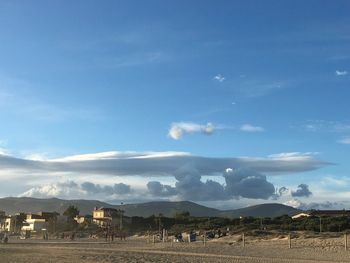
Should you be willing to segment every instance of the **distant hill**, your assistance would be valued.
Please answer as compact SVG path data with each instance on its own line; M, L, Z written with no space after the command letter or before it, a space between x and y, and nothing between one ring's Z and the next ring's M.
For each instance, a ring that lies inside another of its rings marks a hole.
M207 207L188 201L172 202L164 201L135 204L117 205L113 205L103 202L95 200L64 200L56 198L44 199L21 197L10 197L6 198L0 198L0 210L4 211L8 214L13 214L17 212L24 212L55 211L62 214L69 205L73 205L78 207L81 214L91 214L94 207L112 207L117 209L122 208L127 216L141 216L146 217L154 214L157 215L160 213L168 217L172 217L176 212L189 211L192 216L229 217L249 216L258 217L274 217L286 214L291 215L300 212L297 209L280 204L263 204L244 208L225 211Z
M220 213L220 216L233 217L238 217L242 216L245 217L249 216L258 217L271 217L271 218L283 215L291 215L289 216L296 214L300 212L301 211L292 207L281 204L275 203L271 203L269 204L261 204L239 209L224 211Z
M174 216L176 212L189 211L192 216L218 216L221 211L213 208L209 208L192 202L187 201L173 202L163 201L158 202L150 202L146 203L136 204L123 205L122 209L125 210L126 215L133 216L150 216L154 214L157 215L160 213L166 216L170 217ZM121 206L115 206L119 208Z

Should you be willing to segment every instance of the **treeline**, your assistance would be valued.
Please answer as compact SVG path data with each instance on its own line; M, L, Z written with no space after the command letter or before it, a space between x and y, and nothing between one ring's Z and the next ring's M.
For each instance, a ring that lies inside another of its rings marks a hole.
M144 218L135 216L131 217L124 216L122 219L122 231L131 234L140 234L155 233L159 232L163 229L167 229L170 235L195 230L211 231L210 230L220 230L224 232L228 230L232 233L253 230L263 230L270 231L274 230L287 231L343 232L342 231L350 230L350 217L301 217L297 219L293 219L287 215L271 218L244 217L240 218L206 217L192 217L188 211L177 213L172 217L166 217L160 214ZM99 227L91 221L87 221L82 224L78 224L73 218L79 214L78 208L71 206L63 213L67 216L67 221L60 223L49 224L49 232L73 231L95 233L101 231ZM118 224L114 226L116 230L120 229ZM119 223L119 215L117 220Z
M288 215L272 218L263 218L249 217L237 218L207 217L193 217L187 212L178 213L173 217L164 217L161 215L155 215L146 218L140 217L134 217L126 218L124 225L131 233L144 233L149 231L156 232L164 228L168 230L171 234L194 230L216 230L220 229L223 231L238 232L250 230L265 230L269 231L273 230L290 231L338 232L350 230L350 217L302 217L297 219L293 219Z

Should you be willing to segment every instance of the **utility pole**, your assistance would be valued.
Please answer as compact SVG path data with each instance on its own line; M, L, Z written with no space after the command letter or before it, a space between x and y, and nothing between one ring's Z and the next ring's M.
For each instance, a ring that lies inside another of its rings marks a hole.
M119 210L120 214L120 230L122 230L123 226L123 216L124 210L121 209ZM123 202L121 202L121 206L123 207Z
M162 214L160 213L159 212L158 219L158 233L160 237L161 235L161 218Z
M119 211L120 215L120 230L122 230L123 226L123 215L124 211L120 209Z
M322 231L322 219L320 215L319 217L319 225L320 223L319 227L320 231L319 229L320 234Z

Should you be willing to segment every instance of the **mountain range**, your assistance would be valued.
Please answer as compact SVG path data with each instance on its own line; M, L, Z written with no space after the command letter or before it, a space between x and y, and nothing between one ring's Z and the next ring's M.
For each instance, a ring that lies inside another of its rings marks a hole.
M138 216L147 217L153 215L163 214L164 216L171 217L177 212L189 211L192 216L205 217L229 217L231 218L243 216L264 217L274 217L287 214L292 215L301 211L292 207L277 203L263 204L237 209L229 210L221 210L200 205L193 202L187 201L172 202L168 201L159 201L135 204L115 205L95 200L66 200L55 198L43 199L24 197L8 197L4 198L0 198L0 210L4 211L8 214L13 214L17 212L24 212L55 211L62 214L69 205L77 206L81 215L90 214L95 207L108 207L125 210L125 216Z

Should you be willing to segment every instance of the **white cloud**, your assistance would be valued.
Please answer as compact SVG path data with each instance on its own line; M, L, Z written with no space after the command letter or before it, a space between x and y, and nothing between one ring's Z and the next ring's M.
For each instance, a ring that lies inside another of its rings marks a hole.
M208 123L205 125L203 125L191 122L174 122L176 123L172 123L167 135L173 139L177 140L181 139L185 134L202 133L200 134L210 135L214 132L215 128L213 124L212 123Z
M245 124L241 126L240 129L241 131L248 132L263 132L265 129L261 127L252 125L250 124Z
M349 145L350 143L350 137L348 137L338 140L338 143L342 144L346 144Z
M303 204L300 200L296 199L291 199L284 203L285 205L290 206L296 208L300 208Z
M348 75L348 72L345 70L336 70L335 73L337 76L343 76Z
M225 81L227 79L225 77L220 74L219 74L215 76L214 77L213 79L218 81L221 82Z
M284 153L274 154L267 156L270 158L277 160L281 160L292 161L292 160L296 161L301 160L312 159L317 155L320 153L316 152L308 152L304 153L300 152L286 152Z
M130 186L126 184L122 183L111 185L102 185L96 184L89 182L84 182L80 184L74 181L69 180L65 181L49 183L33 187L19 195L21 197L31 197L44 198L53 197L68 198L70 199L75 198L88 197L92 195L96 195L100 197L104 200L109 197L114 197L128 195L131 191Z
M309 120L305 122L307 123L302 124L301 127L304 130L311 132L321 132L340 133L349 132L350 130L350 123L348 122L337 121L321 120ZM296 128L295 127L299 128L299 125L297 125L292 127Z
M65 182L61 182L49 184L42 185L40 186L34 187L23 193L18 196L23 197L35 197L40 198L55 197L59 197L74 198L80 196L83 192L74 181L67 181Z
M1 148L0 149L0 155L9 155L9 153L7 149Z
M33 154L26 155L25 158L29 160L38 161L43 161L48 160L48 158L47 154L43 153L31 153Z

